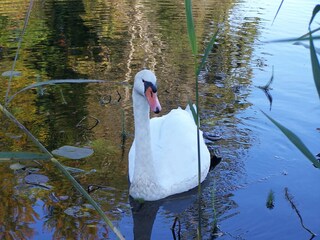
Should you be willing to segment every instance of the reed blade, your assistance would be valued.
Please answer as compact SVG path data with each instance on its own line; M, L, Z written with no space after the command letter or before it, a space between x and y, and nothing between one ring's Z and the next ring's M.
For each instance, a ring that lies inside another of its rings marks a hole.
M320 30L320 27L319 27L315 29L310 32L307 33L299 37L298 39L303 39L307 37L309 37L310 33L312 33L312 34Z
M198 125L198 116L197 111L191 101L188 101L188 105L192 114L194 120L196 125Z
M320 98L320 67L318 58L316 52L313 40L313 38L310 27L311 27L312 22L317 13L320 11L320 5L316 5L313 11L313 13L309 23L309 36L310 48L310 52L312 67L314 81L315 83L319 98Z
M316 5L313 10L313 11L309 24L309 30L310 28L310 27L314 19L314 18L316 15L320 10L320 5Z
M51 80L42 82L38 82L33 84L31 84L15 93L7 100L7 104L11 102L15 96L25 91L30 89L37 88L48 85L67 84L67 83L71 84L80 83L102 83L107 81L101 80L97 80L79 79L62 79L60 80Z
M212 37L206 48L205 52L200 64L197 69L196 74L198 76L200 72L203 68L207 59L209 54L211 51L216 40L217 35L218 33L218 29L215 34Z
M312 34L310 34L310 52L312 67L313 76L316 87L318 93L319 99L320 97L320 70L319 61L316 52L313 42Z
M192 7L191 0L185 0L185 6L187 22L187 27L188 35L192 51L193 55L196 56L197 56L198 51L197 48L197 43L195 31L193 16L192 11Z
M272 26L281 8L284 1L285 0L282 0L276 13L272 22Z
M320 163L306 146L297 135L292 132L292 131L285 127L281 124L275 120L267 114L266 113L262 111L262 112L274 125L278 127L283 134L299 149L301 153L305 155L314 165L316 167L320 169Z
M311 39L307 36L302 36L300 37L288 38L272 40L268 41L263 41L263 43L278 43L295 42L304 41L308 41ZM313 39L316 40L320 39L320 36L318 35L316 36L314 36ZM310 33L309 31L309 33L308 36Z

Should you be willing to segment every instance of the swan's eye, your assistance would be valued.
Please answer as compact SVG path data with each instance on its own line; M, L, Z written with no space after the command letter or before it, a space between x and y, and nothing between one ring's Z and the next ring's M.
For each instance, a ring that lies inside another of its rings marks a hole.
M142 79L143 83L144 83L145 91L146 92L148 88L151 88L152 92L155 93L157 92L157 87L152 83L148 81L146 81Z

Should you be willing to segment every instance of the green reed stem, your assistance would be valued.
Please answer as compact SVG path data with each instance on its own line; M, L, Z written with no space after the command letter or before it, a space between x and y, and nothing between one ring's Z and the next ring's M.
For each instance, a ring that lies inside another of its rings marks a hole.
M198 239L202 239L201 228L201 214L202 216L201 209L201 164L200 145L199 122L199 96L198 91L199 93L198 82L198 66L197 59L198 51L197 42L194 23L192 11L192 7L191 0L185 0L185 5L186 15L187 25L188 35L193 55L194 60L195 80L195 84L196 106L196 116L197 134L197 138L198 160Z
M25 133L34 143L37 146L47 155L50 157L50 160L65 176L82 195L84 197L88 200L88 201L95 209L102 218L109 226L119 239L125 239L120 232L112 223L100 207L94 200L83 188L70 174L60 162L56 159L54 157L37 139L34 135L25 128L23 124L22 124L4 107L0 104L0 109L4 114L7 117Z
M197 112L196 110L197 122L197 140L198 158L198 215L199 219L198 223L199 233L199 239L202 239L201 228L201 219L202 215L201 208L201 169L201 164L200 145L200 135L199 131L200 129L199 125L200 125L199 117L199 113L200 109L199 108L198 83L198 78L196 75L196 104Z

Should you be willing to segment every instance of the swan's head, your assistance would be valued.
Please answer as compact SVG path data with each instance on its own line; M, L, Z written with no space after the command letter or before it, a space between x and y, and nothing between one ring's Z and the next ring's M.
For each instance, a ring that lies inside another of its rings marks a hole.
M143 70L139 72L138 72L135 77L133 91L138 94L145 97L150 107L153 112L158 113L161 111L161 106L158 99L157 94L157 87L156 82L157 80L155 75L152 71L148 70Z

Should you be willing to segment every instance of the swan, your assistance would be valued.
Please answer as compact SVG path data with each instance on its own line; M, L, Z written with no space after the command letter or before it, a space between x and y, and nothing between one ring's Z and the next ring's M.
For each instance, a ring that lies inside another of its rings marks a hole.
M146 201L153 201L190 190L198 185L198 161L197 138L197 127L195 123L190 109L184 110L180 108L174 109L164 116L159 117L155 117L150 120L150 109L157 114L162 110L157 95L156 75L151 70L142 70L136 74L132 93L135 134L133 142L129 152L129 177L130 183L129 194L136 199L142 199ZM202 136L201 138L200 136L201 173L201 182L205 179L208 173L210 165L210 154ZM203 132L199 131L201 137Z

